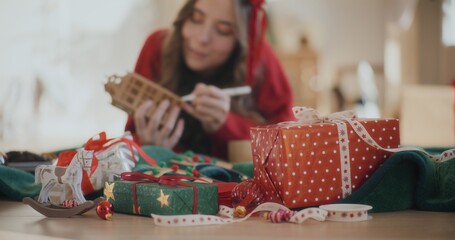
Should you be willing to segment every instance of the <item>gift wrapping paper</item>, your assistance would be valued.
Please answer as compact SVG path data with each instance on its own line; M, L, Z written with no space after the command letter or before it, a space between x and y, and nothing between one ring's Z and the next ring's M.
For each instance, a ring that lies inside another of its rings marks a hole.
M342 120L305 124L286 124L270 125L251 129L253 161L254 167L254 177L259 183L267 201L278 202L290 208L298 208L333 203L347 196L360 187L391 154L391 153L368 143L373 139L381 148L396 148L400 146L399 129L399 121L395 119L366 119L364 120L355 120L352 125ZM363 127L355 126L360 123Z
M193 214L194 192L193 187L177 186L168 186L159 183L135 181L122 181L115 181L110 183L106 182L104 193L105 198L112 203L115 212L139 215L150 216L150 214L169 215ZM218 188L215 184L188 182L187 184L197 187L197 213L202 214L215 215L218 211ZM133 190L134 183L136 186L136 191Z

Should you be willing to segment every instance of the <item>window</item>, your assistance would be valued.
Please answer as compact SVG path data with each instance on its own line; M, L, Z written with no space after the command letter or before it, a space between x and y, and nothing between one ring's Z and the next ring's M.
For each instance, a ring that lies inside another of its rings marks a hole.
M447 46L455 46L455 0L445 0L442 7L443 7L443 35L442 40L443 38L443 44Z

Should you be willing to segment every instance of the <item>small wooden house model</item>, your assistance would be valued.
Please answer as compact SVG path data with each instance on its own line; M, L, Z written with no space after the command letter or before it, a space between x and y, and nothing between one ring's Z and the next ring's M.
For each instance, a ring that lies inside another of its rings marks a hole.
M170 106L174 106L176 105L181 106L183 102L180 97L154 82L136 73L129 73L122 77L115 75L109 77L108 81L105 85L105 90L112 96L112 104L128 113L129 115L133 115L136 109L146 100L151 100L157 105L162 100L167 98L170 102ZM152 114L153 111L149 113Z

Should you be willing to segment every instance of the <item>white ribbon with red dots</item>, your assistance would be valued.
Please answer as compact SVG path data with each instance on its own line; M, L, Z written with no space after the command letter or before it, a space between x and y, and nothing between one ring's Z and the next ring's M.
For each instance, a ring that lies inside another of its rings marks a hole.
M298 121L294 122L284 122L283 124L294 126L298 125L307 124L329 122L333 123L345 121L349 123L356 133L362 139L371 146L382 150L394 153L404 151L416 151L420 152L424 154L428 157L436 162L444 162L451 159L455 157L455 149L449 149L438 155L432 155L428 153L423 149L418 147L410 147L388 148L384 148L379 145L371 136L366 129L361 123L357 121L357 117L354 111L345 111L333 113L326 116L322 116L315 110L311 108L303 107L293 107L293 112Z
M255 213L260 212L274 212L280 210L291 212L291 210L284 206L277 203L270 203L263 203L256 208L249 214L243 218L234 218L234 209L226 206L220 206L218 216L197 214L191 215L161 215L151 214L152 217L155 224L159 226L168 226L172 227L185 226L199 226L203 225L226 224L245 221ZM314 219L318 221L325 221L327 215L327 211L319 208L307 208L297 212L293 212L293 214L288 221L294 223L301 223L308 219Z
M350 157L347 126L346 125L345 120L355 121L357 117L354 111L346 111L333 113L326 116L322 116L315 110L311 108L303 107L293 107L293 111L297 121L285 122L279 124L282 126L297 126L305 124L324 123L324 122L336 124L338 133L338 139L340 151L340 165L342 185L341 187L343 199L352 193L351 173L350 164Z
M360 122L348 119L346 120L353 128L356 133L367 143L371 146L386 151L395 153L405 151L417 151L422 153L431 159L436 162L444 162L451 159L455 157L455 149L449 149L438 155L432 155L425 151L424 149L416 147L412 147L406 146L408 147L390 148L383 148L373 139L365 128Z
M283 122L278 125L289 127L294 126L298 126L306 124L323 123L333 123L337 125L340 151L340 162L342 178L342 194L344 198L351 194L352 191L350 171L350 164L349 160L350 158L346 122L350 125L358 136L365 142L371 146L384 151L395 153L405 151L417 151L422 153L436 162L443 162L451 159L455 157L455 149L450 149L445 151L439 155L431 155L421 148L415 147L383 148L374 140L363 125L358 121L355 112L351 110L333 113L325 116L320 115L319 112L311 108L305 107L293 107L293 111L297 121Z

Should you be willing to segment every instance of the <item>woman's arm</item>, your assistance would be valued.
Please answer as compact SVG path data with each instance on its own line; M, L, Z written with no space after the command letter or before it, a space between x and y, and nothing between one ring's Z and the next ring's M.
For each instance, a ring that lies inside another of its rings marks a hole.
M161 48L163 44L167 31L168 30L158 30L149 35L144 44L140 52L135 68L135 72L139 74L152 81L156 81L157 77L160 75L161 57ZM130 131L132 134L135 142L140 143L139 139L137 135L133 117L132 116L128 116L127 122L125 127L125 131Z
M288 121L294 119L292 111L293 99L293 95L292 90L286 77L279 61L268 43L265 43L261 58L264 64L265 73L264 78L260 81L260 85L254 88L255 102L257 108L261 114L265 117L267 124L272 124L284 121ZM229 141L236 140L250 140L250 128L259 125L250 118L241 116L233 112L229 112L225 123L215 132L209 136L213 143L213 151L218 153L222 156L226 156L227 152L227 145Z

